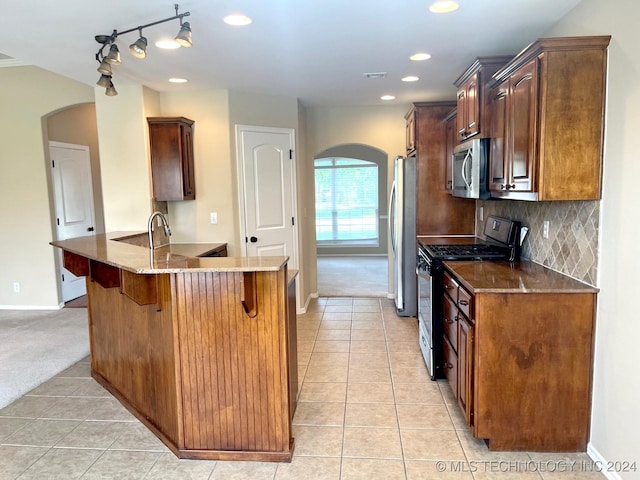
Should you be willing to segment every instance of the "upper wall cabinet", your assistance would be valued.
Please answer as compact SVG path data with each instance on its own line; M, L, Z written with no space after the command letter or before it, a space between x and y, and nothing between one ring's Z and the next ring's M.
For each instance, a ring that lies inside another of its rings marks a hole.
M445 179L445 188L448 193L452 193L452 160L454 148L457 144L457 110L453 109L446 117L444 121L445 123L446 138L445 157L446 168Z
M193 155L193 121L183 117L148 117L151 152L151 164L154 200L160 201L195 200L194 160Z
M411 108L409 112L405 115L406 125L406 148L407 156L415 152L416 146L416 121L415 108Z
M607 54L610 36L541 39L532 44L495 74L489 97L491 114L490 190L493 197L521 200L593 200L601 198L601 187Z
M497 70L505 65L513 57L479 57L454 83L457 88L457 139L459 143L473 136L489 137L488 124L488 114L486 106L485 84Z
M405 117L407 124L414 132L414 149L412 154L409 149L407 156L416 156L416 231L417 235L434 235L438 234L461 235L472 234L475 228L475 201L452 196L447 185L447 166L451 164L447 159L447 134L446 130L447 120L452 119L452 111L456 106L454 102L417 102L412 105Z

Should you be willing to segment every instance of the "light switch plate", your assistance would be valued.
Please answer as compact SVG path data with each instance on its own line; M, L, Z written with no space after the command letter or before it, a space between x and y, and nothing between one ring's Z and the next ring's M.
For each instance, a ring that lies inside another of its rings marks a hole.
M210 223L213 224L217 224L218 222L218 217L217 212L211 212L210 215Z

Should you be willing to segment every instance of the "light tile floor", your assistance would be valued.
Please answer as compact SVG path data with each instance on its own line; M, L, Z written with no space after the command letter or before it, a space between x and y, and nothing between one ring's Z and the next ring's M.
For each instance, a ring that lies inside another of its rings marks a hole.
M428 376L418 348L416 319L396 316L391 301L377 298L332 298L315 299L305 315L298 316L298 346L300 393L292 430L297 443L291 464L179 460L136 419L90 377L88 358L66 370L0 411L0 479L204 479L326 480L377 479L575 479L604 478L600 473L588 471L593 464L586 454L546 454L531 452L490 452L482 441L473 438L465 424L446 382L431 382Z

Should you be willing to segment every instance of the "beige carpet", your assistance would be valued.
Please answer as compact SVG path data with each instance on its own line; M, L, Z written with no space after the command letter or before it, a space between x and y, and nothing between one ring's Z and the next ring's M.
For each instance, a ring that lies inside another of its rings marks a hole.
M29 391L82 359L89 354L88 321L86 308L71 308L48 311L0 310L0 408L9 404Z
M317 262L318 280L318 295L323 296L375 297L387 297L388 291L388 260L386 256L318 256Z

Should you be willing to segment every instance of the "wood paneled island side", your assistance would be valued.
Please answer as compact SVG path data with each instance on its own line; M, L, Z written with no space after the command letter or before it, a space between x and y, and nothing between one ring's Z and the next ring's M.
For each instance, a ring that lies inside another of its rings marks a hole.
M116 233L51 242L64 251L64 266L76 275L87 277L87 286L92 376L109 391L180 458L230 460L291 461L294 443L291 425L297 395L294 276L287 269L288 257L204 258L179 254L193 249L172 245L151 250L119 241ZM203 245L202 252L211 251L211 245Z

